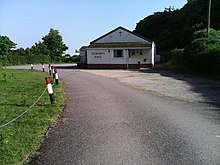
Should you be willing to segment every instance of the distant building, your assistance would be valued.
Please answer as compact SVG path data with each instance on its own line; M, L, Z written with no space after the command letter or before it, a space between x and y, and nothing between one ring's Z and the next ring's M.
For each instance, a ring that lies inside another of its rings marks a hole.
M85 46L81 47L80 52L80 62L79 67L91 68L98 69L126 69L136 69L141 67L143 68L150 67L154 66L155 56L155 46L154 42L146 38L140 36L122 27L119 27L91 42L89 46Z

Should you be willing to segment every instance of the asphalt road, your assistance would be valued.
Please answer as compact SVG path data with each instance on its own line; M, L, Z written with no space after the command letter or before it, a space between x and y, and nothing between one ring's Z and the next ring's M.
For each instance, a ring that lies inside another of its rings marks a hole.
M119 165L117 164L136 165L146 164L159 165L196 165L220 165L220 108L203 104L183 102L168 98L160 97L152 95L125 85L116 80L110 79L71 69L59 69L59 78L64 82L64 89L67 99L63 115L59 123L50 132L49 136L42 144L39 150L39 155L30 164L67 165L83 164L87 165L108 164Z

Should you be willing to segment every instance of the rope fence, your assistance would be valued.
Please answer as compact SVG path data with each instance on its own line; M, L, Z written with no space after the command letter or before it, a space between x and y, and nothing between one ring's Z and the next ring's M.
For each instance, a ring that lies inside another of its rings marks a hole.
M42 93L34 103L26 110L18 116L6 123L0 126L0 129L5 127L18 119L31 110L31 109L42 97L46 91L47 87L46 87Z
M1 129L9 125L15 121L20 118L25 114L30 111L33 106L35 106L35 105L42 97L45 93L48 88L48 85L43 91L42 93L34 103L27 109L19 115L13 119L6 123L0 126L0 130ZM58 75L56 70L56 73L54 72L55 73L57 77L55 78L54 76L54 81L55 81L57 85L58 81ZM43 69L43 73L45 71L44 68L44 64L42 64ZM51 89L49 90L52 90L52 86L56 85L53 83L51 85ZM33 66L31 66L31 69L33 69ZM49 66L51 66L50 63ZM55 101L54 99L53 101Z

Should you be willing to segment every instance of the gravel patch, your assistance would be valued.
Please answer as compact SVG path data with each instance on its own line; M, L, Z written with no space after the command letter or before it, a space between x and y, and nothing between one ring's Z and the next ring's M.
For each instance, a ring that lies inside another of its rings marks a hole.
M159 96L168 97L188 102L212 103L220 105L220 82L206 79L199 78L187 75L179 74L167 71L155 71L150 69L148 70L139 71L123 70L81 70L81 71L111 78L119 80L119 81L128 85Z

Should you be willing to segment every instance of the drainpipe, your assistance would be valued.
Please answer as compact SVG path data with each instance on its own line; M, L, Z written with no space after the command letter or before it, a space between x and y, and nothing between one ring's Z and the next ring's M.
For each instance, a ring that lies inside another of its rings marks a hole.
M129 58L128 49L124 50L126 51L126 59L127 67L127 71L129 68Z

